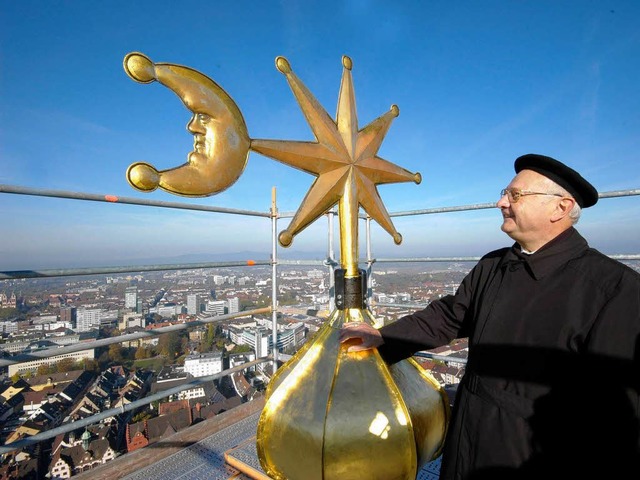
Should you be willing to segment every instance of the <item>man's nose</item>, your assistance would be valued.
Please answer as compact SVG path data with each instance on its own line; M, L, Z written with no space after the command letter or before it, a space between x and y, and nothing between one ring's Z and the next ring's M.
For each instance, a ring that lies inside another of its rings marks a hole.
M199 120L198 114L194 114L191 118L187 125L187 130L193 134L197 133L201 134L205 134L205 130L202 124Z

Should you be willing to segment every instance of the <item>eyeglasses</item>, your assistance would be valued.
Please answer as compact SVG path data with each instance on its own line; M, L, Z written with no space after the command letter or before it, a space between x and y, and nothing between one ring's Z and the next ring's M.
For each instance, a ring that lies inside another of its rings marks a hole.
M507 195L510 202L514 203L518 202L521 197L532 195L542 195L553 196L564 197L564 195L556 193L536 192L526 190L522 190L517 188L508 188L501 190L500 197Z

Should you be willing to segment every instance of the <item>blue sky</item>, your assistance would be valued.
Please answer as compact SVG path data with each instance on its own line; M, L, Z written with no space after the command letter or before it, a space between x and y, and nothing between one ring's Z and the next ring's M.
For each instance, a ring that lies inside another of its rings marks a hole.
M245 118L250 138L312 140L312 134L284 78L273 63L280 54L331 115L335 114L342 70L341 55L351 56L359 122L362 127L397 103L399 110L378 155L422 176L422 184L381 185L378 190L389 212L394 212L498 201L498 193L513 177L513 161L518 155L533 152L551 155L576 168L602 192L640 188L640 28L639 1L438 1L394 2L358 1L183 1L32 1L4 2L0 8L0 184L198 204L267 212L271 204L271 188L276 187L279 212L294 212L300 204L315 177L252 152L241 179L219 195L194 199L174 196L159 190L146 194L133 190L124 179L128 165L144 160L163 170L183 164L194 140L185 127L191 114L171 91L157 83L142 85L127 77L121 64L127 52L140 51L155 61L183 64L210 76L232 96ZM106 265L170 261L179 256L246 251L270 252L271 223L261 218L4 194L0 195L0 270ZM501 221L498 209L392 219L405 241L398 247L378 225L373 226L373 254L378 257L479 255L512 242L499 229ZM584 212L578 227L593 246L608 254L640 252L640 196L605 200ZM326 247L326 220L322 217L296 237L289 253L322 252ZM281 219L277 230L282 230L290 220Z

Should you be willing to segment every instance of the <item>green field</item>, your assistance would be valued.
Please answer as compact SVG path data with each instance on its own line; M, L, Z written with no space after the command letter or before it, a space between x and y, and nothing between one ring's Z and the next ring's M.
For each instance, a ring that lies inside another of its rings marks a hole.
M160 356L155 357L147 359L136 360L132 363L134 368L139 368L148 370L152 370L158 373L167 363L167 358Z

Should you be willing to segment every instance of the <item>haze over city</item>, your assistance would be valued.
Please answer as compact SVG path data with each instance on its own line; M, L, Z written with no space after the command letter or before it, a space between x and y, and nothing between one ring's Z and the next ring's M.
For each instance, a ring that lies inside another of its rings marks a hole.
M163 170L183 164L193 147L193 137L185 128L191 114L171 91L156 83L147 86L132 81L123 70L122 61L129 52L140 51L155 61L186 65L208 75L230 94L242 112L251 139L314 140L310 129L283 75L274 66L275 57L282 55L332 118L335 114L344 54L350 56L360 129L395 105L400 108L378 153L387 160L422 175L422 182L378 186L379 193L389 213L450 206L494 202L513 176L513 159L530 151L550 155L576 168L602 192L640 188L640 95L636 84L640 68L640 4L634 1L574 2L377 2L373 1L321 2L123 2L4 2L0 23L0 184L268 212L275 186L279 212L295 212L315 178L252 151L242 177L223 192L206 198L181 198L159 190L146 194L133 190L124 176L130 164L144 160ZM0 195L1 231L0 270L7 270L217 260L226 256L270 255L272 226L266 218L6 194ZM475 256L512 243L500 230L501 217L497 208L464 213L392 217L404 239L400 247L375 223L373 227L373 256ZM593 246L608 254L640 253L640 203L637 197L605 199L585 212L577 227ZM326 220L321 218L299 234L284 255L320 257L326 248ZM278 221L278 231L287 227L288 217Z

